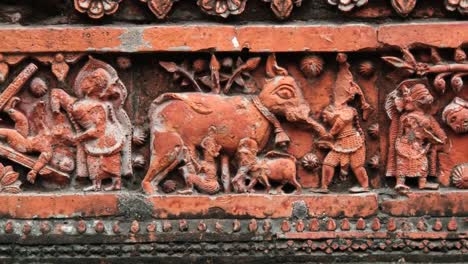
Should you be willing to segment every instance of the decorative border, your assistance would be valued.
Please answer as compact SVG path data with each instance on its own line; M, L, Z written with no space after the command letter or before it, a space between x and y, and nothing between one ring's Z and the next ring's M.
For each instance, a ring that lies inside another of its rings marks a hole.
M246 7L247 0L197 0L197 4L202 11L209 15L226 18L232 15L238 15L243 13ZM99 19L107 15L111 15L116 13L122 0L74 0L74 5L76 10L87 15L93 19ZM294 7L300 7L303 0L261 0L270 4L270 8L277 18L281 20L287 19L291 14ZM172 9L174 4L178 0L139 0L144 3L158 19L165 19ZM349 12L368 4L368 0L322 0L344 12ZM416 5L418 0L391 0L392 6L396 12L402 16L408 16ZM461 1L444 1L445 8L449 11L457 11L463 15L468 15L468 7Z
M205 24L201 25L131 26L106 26L86 27L78 26L56 27L34 27L6 26L0 28L0 52L7 53L76 52L124 52L128 53L143 52L164 52L231 51L241 51L245 49L251 52L297 52L301 51L328 52L347 52L387 48L391 46L404 47L410 47L415 44L444 48L457 48L468 40L468 23L462 22L396 24L371 26L366 24L330 25L256 25L238 26ZM284 41L285 36L296 41Z

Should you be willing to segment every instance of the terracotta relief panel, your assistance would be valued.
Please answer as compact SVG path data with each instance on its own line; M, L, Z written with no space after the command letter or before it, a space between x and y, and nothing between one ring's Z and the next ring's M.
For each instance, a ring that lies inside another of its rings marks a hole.
M25 1L0 3L0 205L0 260L7 263L40 261L49 263L86 261L138 263L192 261L197 263L274 262L386 261L395 262L467 262L468 133L468 30L465 1L315 1L201 0L197 1L149 0L78 0L61 2L48 0L48 10Z

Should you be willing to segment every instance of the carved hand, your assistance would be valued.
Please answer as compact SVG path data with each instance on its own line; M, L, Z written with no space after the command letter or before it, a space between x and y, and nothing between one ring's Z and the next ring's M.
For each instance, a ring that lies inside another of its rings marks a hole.
M30 170L28 174L27 175L27 180L32 184L34 184L37 174L38 173L34 170Z

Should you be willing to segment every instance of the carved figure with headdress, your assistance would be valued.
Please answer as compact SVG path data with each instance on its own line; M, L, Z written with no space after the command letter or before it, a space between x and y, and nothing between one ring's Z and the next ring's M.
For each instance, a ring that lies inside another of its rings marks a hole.
M108 64L90 57L89 60L76 77L74 88L77 98L69 95L61 89L52 90L51 106L54 113L59 113L60 109L64 109L75 127L76 133L74 140L77 145L77 177L83 177L88 176L94 184L84 190L100 190L102 179L112 178L112 185L105 190L121 190L121 175L132 175L131 158L131 123L122 105L126 98L127 92L125 87L118 77L116 71Z
M426 107L433 103L433 97L427 87L427 80L423 79L408 79L399 84L397 88L387 96L385 107L389 118L392 120L390 129L389 146L386 175L392 177L396 177L396 184L395 189L400 192L405 193L410 189L405 183L406 177L418 177L418 189L437 189L439 184L427 182L427 176L437 176L437 152L441 150L437 145L441 146L445 144L447 140L447 136L433 116L424 111Z
M365 137L360 125L359 115L356 109L348 104L353 100L355 96L359 96L359 100L363 113L363 119L366 120L372 111L370 104L368 104L361 89L358 84L354 82L346 54L338 53L337 58L339 65L339 69L334 88L334 97L333 103L326 107L323 111L323 120L331 126L329 133L334 141L327 140L318 142L319 147L329 149L330 150L324 160L322 168L322 173L321 188L313 191L325 193L328 192L328 187L334 176L336 167L340 165L340 177L346 180L350 166L360 186L356 186L350 189L350 192L367 192L369 187L367 171L364 167L366 154Z

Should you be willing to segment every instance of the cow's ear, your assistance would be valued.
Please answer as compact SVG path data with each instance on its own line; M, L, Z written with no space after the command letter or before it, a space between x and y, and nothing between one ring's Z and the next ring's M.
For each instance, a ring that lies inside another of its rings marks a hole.
M276 59L276 57L274 53L272 53L268 58L266 64L266 73L267 77L272 78L278 75L282 76L286 76L288 75L288 71L287 70L283 68L278 66Z
M266 62L266 74L268 78L272 78L276 76L274 69L274 67L276 64L276 58L274 54L275 53L273 53L269 55Z

